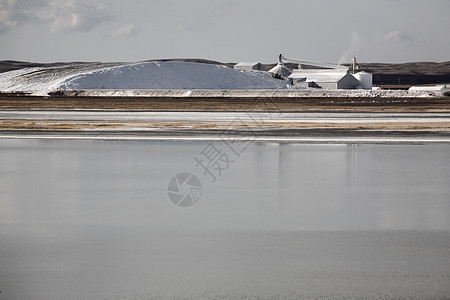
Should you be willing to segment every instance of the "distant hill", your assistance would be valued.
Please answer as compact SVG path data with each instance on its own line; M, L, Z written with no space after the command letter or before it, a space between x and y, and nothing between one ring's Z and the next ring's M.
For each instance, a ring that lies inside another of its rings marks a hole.
M374 85L408 85L421 84L444 83L450 83L450 61L445 62L415 62L394 64L390 63L360 63L362 69L373 74ZM0 73L30 67L47 67L68 65L73 63L58 62L54 63L39 63L27 62L8 60L0 61ZM211 60L201 59L191 59L176 58L172 59L157 59L147 60L148 62L161 61L177 61L192 62L222 65L232 68L235 63L225 63ZM263 69L267 71L277 64L264 64ZM294 64L285 64L288 68L293 69L298 66Z
M450 61L438 63L432 62L417 62L397 64L372 63L368 64L361 64L362 69L373 74L373 79L374 85L406 85L429 84L450 83Z
M374 63L360 64L362 68L368 72L375 74L394 74L427 75L450 75L450 61L447 62L442 62L438 63L434 62L416 62L396 64L378 63Z
M24 68L39 67L45 67L62 66L70 64L72 64L75 62L67 62L45 63L38 63L28 62L9 60L2 60L4 61L0 61L0 73L11 71Z

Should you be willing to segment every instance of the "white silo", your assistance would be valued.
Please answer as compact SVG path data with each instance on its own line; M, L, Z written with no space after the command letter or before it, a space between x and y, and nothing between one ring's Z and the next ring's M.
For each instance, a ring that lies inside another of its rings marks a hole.
M362 71L352 75L356 78L356 79L360 81L360 82L359 86L363 89L367 89L371 90L372 88L373 81L373 77L371 73L367 73L367 72Z

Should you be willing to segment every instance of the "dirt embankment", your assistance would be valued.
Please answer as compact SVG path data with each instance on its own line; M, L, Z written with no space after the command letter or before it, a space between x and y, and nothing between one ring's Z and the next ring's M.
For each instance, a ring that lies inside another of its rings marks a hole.
M27 96L0 96L0 109L28 109L85 110L131 110L176 111L306 111L343 111L374 112L450 112L450 97L414 98L376 98L370 97L365 98L325 97L278 97L263 98L259 97L232 97L228 98L220 97L94 97L49 97Z
M19 130L50 131L54 130L58 131L63 130L77 131L84 130L116 130L125 131L129 130L154 131L161 130L182 132L185 131L212 131L223 132L232 130L237 131L257 131L261 132L273 130L309 130L313 129L330 130L370 130L377 131L381 130L400 131L423 131L450 132L450 123L436 122L360 122L347 123L343 122L338 123L328 122L277 122L255 123L247 122L245 123L233 122L231 128L229 123L193 122L124 122L90 121L48 121L0 120L0 130Z
M21 118L0 120L0 131L5 136L32 136L42 134L50 135L75 133L83 135L97 135L102 138L109 135L118 136L129 135L135 138L144 137L155 137L163 135L183 137L222 134L226 132L232 132L238 135L278 137L334 137L338 136L347 137L416 137L420 136L434 139L438 137L448 139L450 132L450 124L444 117L436 118L432 116L425 120L411 118L405 119L367 120L363 117L359 120L339 120L327 119L312 121L300 118L288 122L280 121L261 122L256 119L243 122L235 121L231 123L213 119L206 121L200 119L191 121L179 120L152 120L102 119L84 120L58 119L52 120L45 117L33 119ZM122 111L126 114L135 111L212 111L219 112L242 111L254 112L263 111L288 112L303 112L334 113L369 113L385 112L408 113L450 113L450 97L375 98L371 97L360 98L330 97L252 97L74 97L0 96L0 110L57 110Z

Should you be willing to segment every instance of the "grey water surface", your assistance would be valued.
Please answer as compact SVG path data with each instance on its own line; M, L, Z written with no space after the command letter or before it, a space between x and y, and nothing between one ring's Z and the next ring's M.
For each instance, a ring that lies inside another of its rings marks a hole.
M0 299L213 299L384 298L422 299L450 297L450 145L331 145L256 143L233 145L221 142L137 142L0 139ZM188 207L178 207L167 192L174 187L168 183L179 184L179 196L192 194L196 201ZM182 184L176 174L194 175L202 187Z

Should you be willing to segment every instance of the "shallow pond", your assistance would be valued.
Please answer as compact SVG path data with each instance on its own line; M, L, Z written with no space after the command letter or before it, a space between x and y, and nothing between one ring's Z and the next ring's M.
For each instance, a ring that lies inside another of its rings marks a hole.
M228 143L127 142L27 140L0 140L0 299L147 299L151 297L223 298L250 297L312 298L321 297L355 298L366 297L450 297L450 145L330 145L255 143Z

